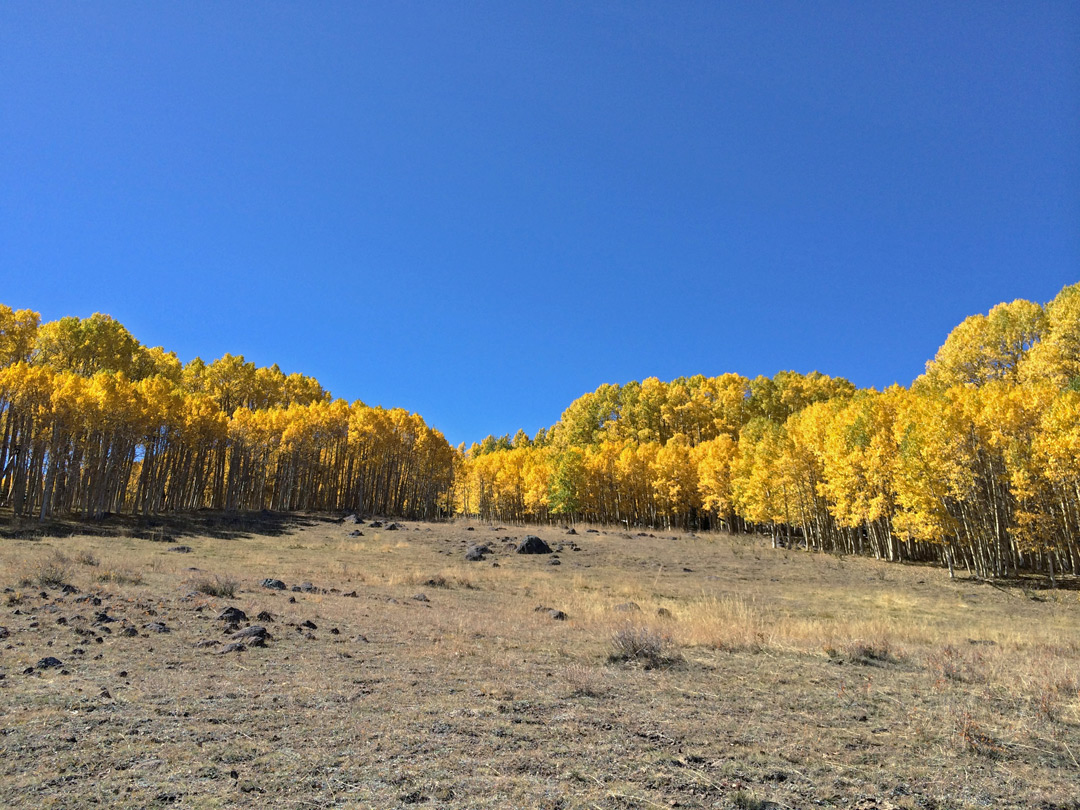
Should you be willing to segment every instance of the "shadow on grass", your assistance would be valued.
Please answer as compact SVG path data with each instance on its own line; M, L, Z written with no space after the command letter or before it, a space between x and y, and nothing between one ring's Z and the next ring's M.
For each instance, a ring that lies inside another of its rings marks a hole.
M325 515L264 511L246 512L234 511L201 510L191 513L163 514L150 516L110 514L98 519L88 519L75 517L51 518L43 521L0 514L0 537L28 539L62 537L77 535L138 538L156 542L171 543L186 537L202 536L220 539L234 539L256 535L265 536L282 536L297 529L327 522L337 522L337 518Z

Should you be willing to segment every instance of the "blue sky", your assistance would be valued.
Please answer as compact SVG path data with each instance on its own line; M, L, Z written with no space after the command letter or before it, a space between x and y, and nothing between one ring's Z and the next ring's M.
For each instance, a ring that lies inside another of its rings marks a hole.
M1072 2L789 3L629 2L48 3L0 3L0 303L39 310L45 319L109 312L145 343L210 360L226 352L315 376L337 396L417 411L455 443L552 424L571 400L605 382L733 371L752 376L790 369L844 376L863 387L911 382L957 322L1006 299L1047 300L1080 277L1080 5Z

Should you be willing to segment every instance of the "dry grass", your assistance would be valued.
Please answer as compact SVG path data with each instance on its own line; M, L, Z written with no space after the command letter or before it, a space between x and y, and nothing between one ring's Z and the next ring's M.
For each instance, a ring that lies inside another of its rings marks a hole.
M1073 808L1080 741L1080 602L1070 590L1039 593L1040 601L928 569L775 550L757 539L659 533L656 539L612 529L568 538L558 530L408 523L400 531L348 536L349 527L313 515L280 522L199 515L189 528L179 521L122 535L5 540L0 552L0 588L7 588L0 665L0 807L538 807L557 808L704 807ZM225 654L223 608L237 607L272 634L265 647ZM565 546L555 567L546 556L517 556L501 538L528 533ZM479 542L493 547L486 563L465 562L465 548ZM154 538L159 529L192 550L183 554ZM287 582L285 592L260 587L266 577ZM46 655L62 660L61 668L37 668Z

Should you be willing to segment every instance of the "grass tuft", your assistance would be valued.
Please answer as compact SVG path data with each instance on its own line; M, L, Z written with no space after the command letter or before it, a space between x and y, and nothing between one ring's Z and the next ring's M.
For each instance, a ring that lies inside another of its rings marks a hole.
M615 630L611 637L609 662L639 662L644 664L646 668L656 668L674 663L681 658L672 651L671 637L645 625L627 624Z
M204 577L196 580L193 584L195 590L200 593L221 598L235 598L239 585L238 581L230 577L215 576L214 578Z

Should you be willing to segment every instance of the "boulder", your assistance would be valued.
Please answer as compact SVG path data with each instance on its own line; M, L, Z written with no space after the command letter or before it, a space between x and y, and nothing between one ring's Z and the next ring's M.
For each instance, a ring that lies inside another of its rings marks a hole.
M248 617L244 611L234 607L228 607L221 612L216 618L231 623L239 623L247 621Z
M278 579L266 578L261 583L262 587L275 590L286 590L286 586L284 582Z
M516 548L516 553L521 554L549 554L553 552L549 545L539 537L534 535L527 535L524 539Z
M465 558L466 560L475 562L484 561L485 558L484 553L480 548L475 546L470 548L466 551Z
M263 639L271 637L265 627L257 625L253 625L234 632L230 637L234 641L246 639Z

